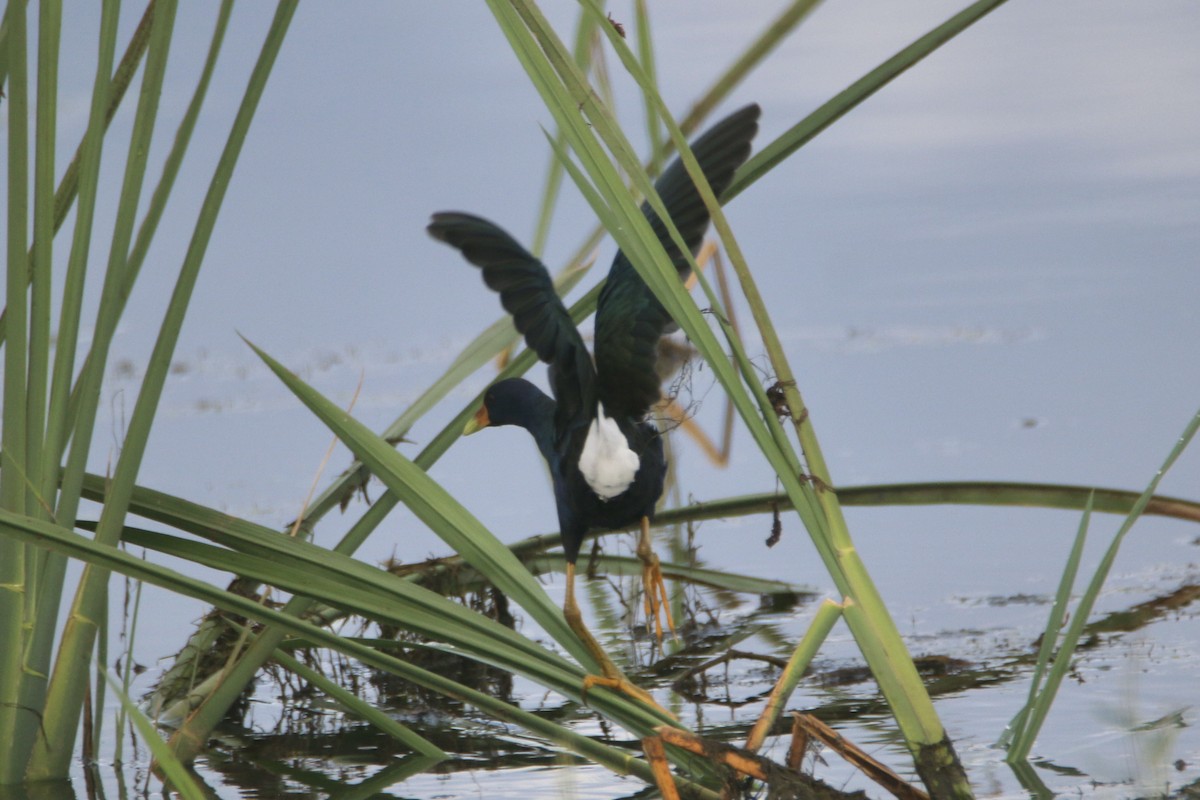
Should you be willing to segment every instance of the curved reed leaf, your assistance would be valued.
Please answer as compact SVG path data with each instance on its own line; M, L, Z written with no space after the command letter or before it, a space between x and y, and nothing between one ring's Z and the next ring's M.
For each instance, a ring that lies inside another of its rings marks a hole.
M160 736L153 723L128 696L120 681L104 669L105 681L117 696L124 710L129 715L142 739L147 745L153 757L156 769L162 773L167 788L175 791L185 800L206 800L209 795L202 789L197 780L174 756Z
M293 635L344 654L365 664L388 672L430 690L471 705L498 720L520 726L548 741L577 753L620 774L632 774L648 782L654 780L649 766L629 753L574 732L554 722L400 659L384 654L353 640L341 637L321 627L281 613L243 596L219 589L203 582L42 521L0 509L0 537L54 550L65 555L197 599L214 606L282 629ZM708 800L717 800L716 793L694 784L689 784L689 789ZM609 693L596 692L596 701ZM614 703L632 704L622 699L614 699Z

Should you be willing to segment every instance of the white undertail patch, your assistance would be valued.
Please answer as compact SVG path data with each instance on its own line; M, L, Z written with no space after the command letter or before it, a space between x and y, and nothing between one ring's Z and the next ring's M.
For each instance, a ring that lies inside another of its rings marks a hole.
M579 468L587 483L602 500L608 500L623 493L632 483L640 465L640 458L629 446L616 421L606 416L602 403L598 403L598 413L596 419L591 423L579 461Z

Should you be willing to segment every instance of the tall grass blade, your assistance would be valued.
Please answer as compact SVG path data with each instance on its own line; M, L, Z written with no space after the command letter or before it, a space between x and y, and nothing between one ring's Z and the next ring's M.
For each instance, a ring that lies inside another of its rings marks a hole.
M436 383L381 435L391 441L403 435L421 414L439 400L473 370L472 364L480 365L505 348L516 338L507 316L479 336ZM779 18L770 24L762 36L706 96L711 105L719 102L771 48L786 35L802 16L786 9ZM369 476L361 467L339 477L309 506L299 529L306 532L331 509L340 506L349 494ZM189 718L189 724L197 723L195 740L207 739L207 733L237 696L237 689L230 685L211 697L204 707ZM352 552L396 503L389 493L383 497L360 519L337 547L339 552ZM468 411L464 409L416 459L416 463L425 468L432 464L458 436ZM252 661L260 664L268 658L272 648L262 645L265 635L251 645L251 649L229 675L231 685L235 674L243 684L255 674ZM593 311L601 283L570 308L577 323ZM584 240L568 264L580 264L599 242L604 229L598 226ZM520 374L534 362L528 354L523 354L501 373L501 378ZM189 642L182 653L206 651L207 632L202 628ZM681 127L690 131L700 123L709 110L696 107ZM584 36L581 30L576 43L577 58L590 53L589 44L594 35ZM168 673L182 674L192 669L185 661L177 661ZM591 27L591 17L584 13L581 17L581 28ZM180 736L179 740L185 743L192 738ZM539 232L534 238L539 241L545 234ZM657 157L665 157L669 151L665 151ZM477 400L470 405L472 412Z
M209 733L222 719L245 685L249 683L280 641L280 631L267 631L262 633L227 672L223 683L205 682L216 688L188 718L172 741L178 753L187 760L197 755L198 743L206 741ZM379 498L339 541L333 551L346 555L353 554L400 500L390 491ZM370 474L364 465L355 470L350 470L327 488L306 512L299 529L308 530L323 515L336 506ZM476 397L455 416L416 458L414 464L426 470L458 439L467 420L478 406L480 398ZM453 365L426 394L389 427L385 435L389 441L402 434L435 401L434 392L446 392L467 374ZM155 702L175 702L170 686L179 684L192 668L187 662L176 662L155 692ZM205 652L211 639L220 633L211 626L203 626L189 641L184 652ZM500 377L511 377L525 372L536 360L530 351L523 351L502 370ZM599 289L593 289L571 307L572 319L579 320L594 310ZM299 615L309 608L310 602L302 598L293 598L285 607L286 613ZM470 358L487 358L481 354L494 345L499 352L500 334L486 343L477 338L478 347ZM455 361L465 369L466 354Z
M97 530L97 542L113 545L118 541L131 494L194 285L227 188L251 122L297 4L281 1L254 69L205 198L172 295L130 421L125 441L114 473L113 487ZM105 571L86 569L63 639L47 699L47 719L57 735L47 737L55 746L35 746L30 774L47 778L65 773L71 752L63 753L63 744L73 742L73 728L69 732L67 720L77 713L80 697L76 679L95 631L87 622L93 609L103 601L107 583ZM162 14L163 36L169 37L174 5L165 1L157 7L146 76L150 76L156 53L155 41L160 36L158 15ZM166 44L160 51L165 62Z
M124 266L143 183L147 157L156 122L159 97L167 63L176 5L172 0L164 0L155 6L147 61L130 143L108 264L89 360L92 369L85 371L86 391L78 415L66 474L68 485L72 474L81 474L89 452L107 351L117 320L115 295ZM46 691L44 735L36 740L29 759L28 777L33 780L60 779L66 775L73 749L86 679L102 604L106 603L106 576L85 568L61 637L58 654ZM117 508L105 509L106 514L117 512Z
M42 485L43 495L49 497L59 477L57 461L66 445L66 435L72 427L71 407L78 408L78 395L74 404L69 402L93 213L100 152L108 104L108 82L116 39L117 3L106 2L101 21L101 53L89 125L77 164L79 168L79 210L76 216L76 229L64 291L47 434L48 447L54 447L54 460L47 459ZM117 295L117 316L121 314L154 229L154 224L165 206L171 184L188 143L207 89L232 8L232 0L225 0L219 13L208 55L195 92L187 108L166 161L163 176L155 190L126 266L126 280ZM42 572L41 600L47 624L38 626L30 659L38 672L48 673L54 628L51 622L56 619L63 589L64 561L51 553ZM58 501L56 515L60 524L71 526L79 505L82 473L68 470L63 492Z
M839 604L827 598L820 605L804 636L795 648L768 699L765 708L748 735L745 749L755 753L759 751L767 736L786 707L788 700L840 616L842 608Z
M1022 759L1027 756L1032 743L1028 727L1031 712L1036 706L1041 687L1058 641L1060 631L1067 621L1070 598L1086 541L1092 508L1092 496L1085 508L1057 590L1055 600L1047 620L1033 673L1031 677L1027 702L1011 723L998 743L1002 746L1009 746L1009 758Z
M662 249L613 172L608 156L596 147L595 136L602 138L618 163L629 164L631 150L610 115L564 56L561 44L532 1L513 0L511 5L494 0L489 4L522 64L560 125L572 132L569 140L593 184L579 181L580 188L602 220L617 215L619 224L608 228L651 289L712 366L798 509L818 500L822 514L802 515L834 580L847 597L846 618L893 711L927 785L951 796L971 796L970 788L895 625L849 540L834 494L801 486L779 441L763 426L777 421L764 396L756 393L763 416L758 418L744 390L730 370L694 303L679 286ZM626 67L658 107L692 179L697 185L736 267L742 261L714 198L668 111L616 32L602 27ZM797 419L802 407L779 348L760 302L757 318L782 384L792 383L788 398ZM807 437L814 450L808 461L825 487L830 485L811 434ZM756 295L742 263L739 273L753 308ZM662 217L666 217L651 187L639 187ZM584 6L596 16L601 10L591 1ZM602 194L605 208L593 198ZM578 112L586 115L588 127Z
M51 455L46 459L40 485L42 497L54 497L60 477L60 464L72 425L67 405L79 336L86 271L92 236L100 162L107 123L106 111L109 107L110 79L115 51L119 3L105 0L101 7L97 64L87 128L72 165L79 203L65 277L59 319L48 413L46 440ZM56 196L64 193L65 175ZM63 523L69 525L73 514Z
M1200 410L1189 422L1165 460L1131 510L1106 549L1073 614L1070 625L1062 638L1051 669L1044 686L1029 711L1023 737L1020 742L1015 741L1006 758L1010 762L1025 759L1048 714L1058 690L1068 670L1076 648L1095 602L1116 558L1123 540L1150 502L1158 485L1200 429Z
M199 784L194 776L175 758L161 738L153 723L129 697L126 689L114 676L103 670L104 679L117 696L124 710L129 715L142 738L148 745L157 768L161 772L167 787L180 795L185 800L206 800L209 796Z
M436 534L524 609L565 649L589 669L599 668L566 623L559 608L550 600L545 591L513 555L472 515L416 465L302 382L264 352L251 344L252 348L300 400L314 412L397 497Z
M26 468L31 479L27 485L27 507L30 512L50 518L53 500L39 493L45 461L57 464L57 453L49 449L45 437L50 364L52 272L55 159L57 139L58 64L62 17L61 0L48 0L39 5L38 36L38 72L35 140L33 241L31 262L28 376L25 404L27 440ZM26 592L27 618L37 617L38 583L44 552L30 552L28 560L28 582Z
M541 715L531 713L403 660L392 657L315 625L283 614L240 595L225 591L162 566L141 560L119 549L100 544L80 535L32 518L0 509L0 539L13 538L24 543L52 549L65 555L202 601L227 611L285 630L288 634L344 654L368 666L386 671L422 687L473 706L500 721L519 726L552 743L573 751L594 762L621 774L632 774L648 782L653 780L649 766L626 752L570 730ZM615 711L626 708L628 714L651 720L644 707L597 690L589 699ZM717 794L694 784L689 784L697 796L716 800ZM341 580L335 588L339 594L344 593L347 582ZM270 559L255 562L269 569ZM294 539L293 544L306 544Z
M147 47L149 38L149 23L154 4L151 0L139 25L132 36L121 63L112 80L112 91L98 97L93 92L93 99L98 99L106 105L104 128L110 123L118 108L132 79L137 66ZM64 173L55 196L54 230L57 231L64 221L79 188L79 171L83 148L82 143ZM115 46L115 29L106 29L103 19L107 9L112 8L114 14L119 4L119 0L102 0L102 10L101 35L110 37L102 40L102 49L107 41L109 46ZM0 310L0 348L7 338L7 308ZM110 58L106 63L110 72L112 62ZM109 72L103 77L107 82ZM0 53L6 53L5 47ZM0 87L4 81L0 79Z
M392 737L415 753L434 759L433 763L447 759L449 755L439 747L395 720L389 715L344 688L339 684L305 665L278 648L274 654L274 659L283 667L316 688L341 705L351 714L363 720Z
M530 252L539 258L543 257L546 242L548 238L551 223L562 183L563 171L556 158L552 156L549 161L534 233L531 242ZM595 38L594 19L581 11L578 19L573 50L576 63L581 70L585 71L589 69ZM556 138L561 142L562 133L557 133Z
M496 321L470 343L435 382L379 436L389 441L396 441L410 430L411 426L463 381L519 337L508 316ZM361 467L343 474L315 498L304 513L301 528L307 530L332 509L340 507L346 497L367 480L369 473ZM476 397L462 409L458 415L439 432L414 461L425 470L432 466L460 436L467 419L478 407L481 397ZM570 266L556 277L555 283L560 295L569 292L592 266L589 262L578 266ZM496 379L521 375L537 362L532 351L523 351L502 370ZM594 287L569 308L572 318L578 322L594 311L600 287ZM396 499L386 495L377 502L394 503ZM369 530L355 540L361 542ZM353 553L354 545L348 550Z
M6 297L10 307L10 335L4 358L2 427L0 439L0 508L22 514L26 507L27 478L25 412L28 334L27 251L28 201L28 106L26 32L27 25L25 3L9 2L7 14L8 118L7 144ZM23 767L24 757L37 730L37 717L25 706L23 661L26 645L26 548L17 541L0 541L0 656L0 742L12 743L13 756L0 759L0 785L16 782Z
M654 56L653 41L648 7L645 0L636 0L634 7L637 51L637 58L651 85L657 85L657 69ZM661 125L657 109L647 93L643 93L644 116L651 155L647 171L651 175L657 175L662 171L665 149ZM595 14L584 14L591 19L595 20Z

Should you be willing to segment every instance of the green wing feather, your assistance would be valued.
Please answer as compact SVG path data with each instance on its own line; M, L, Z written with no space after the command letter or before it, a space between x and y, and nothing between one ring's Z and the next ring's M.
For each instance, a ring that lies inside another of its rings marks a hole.
M660 380L655 369L658 339L675 327L673 320L637 273L625 254L618 252L598 301L595 331L595 353L597 393L608 415L642 418L660 397ZM719 122L692 145L692 151L718 199L730 184L737 168L748 159L760 112L758 105L749 105ZM682 162L676 159L654 185L667 211L693 255L698 250L711 217ZM683 281L691 274L687 260L673 243L661 219L644 203L642 209L663 244Z

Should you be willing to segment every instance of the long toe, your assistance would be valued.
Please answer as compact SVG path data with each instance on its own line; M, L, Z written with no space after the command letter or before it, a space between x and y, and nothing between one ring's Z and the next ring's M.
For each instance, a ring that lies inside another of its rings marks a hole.
M660 645L663 638L663 617L673 637L677 638L677 633L672 616L664 577L662 573L660 560L648 545L644 547L639 543L637 554L643 565L642 571L644 606L648 626L652 618L657 639Z

